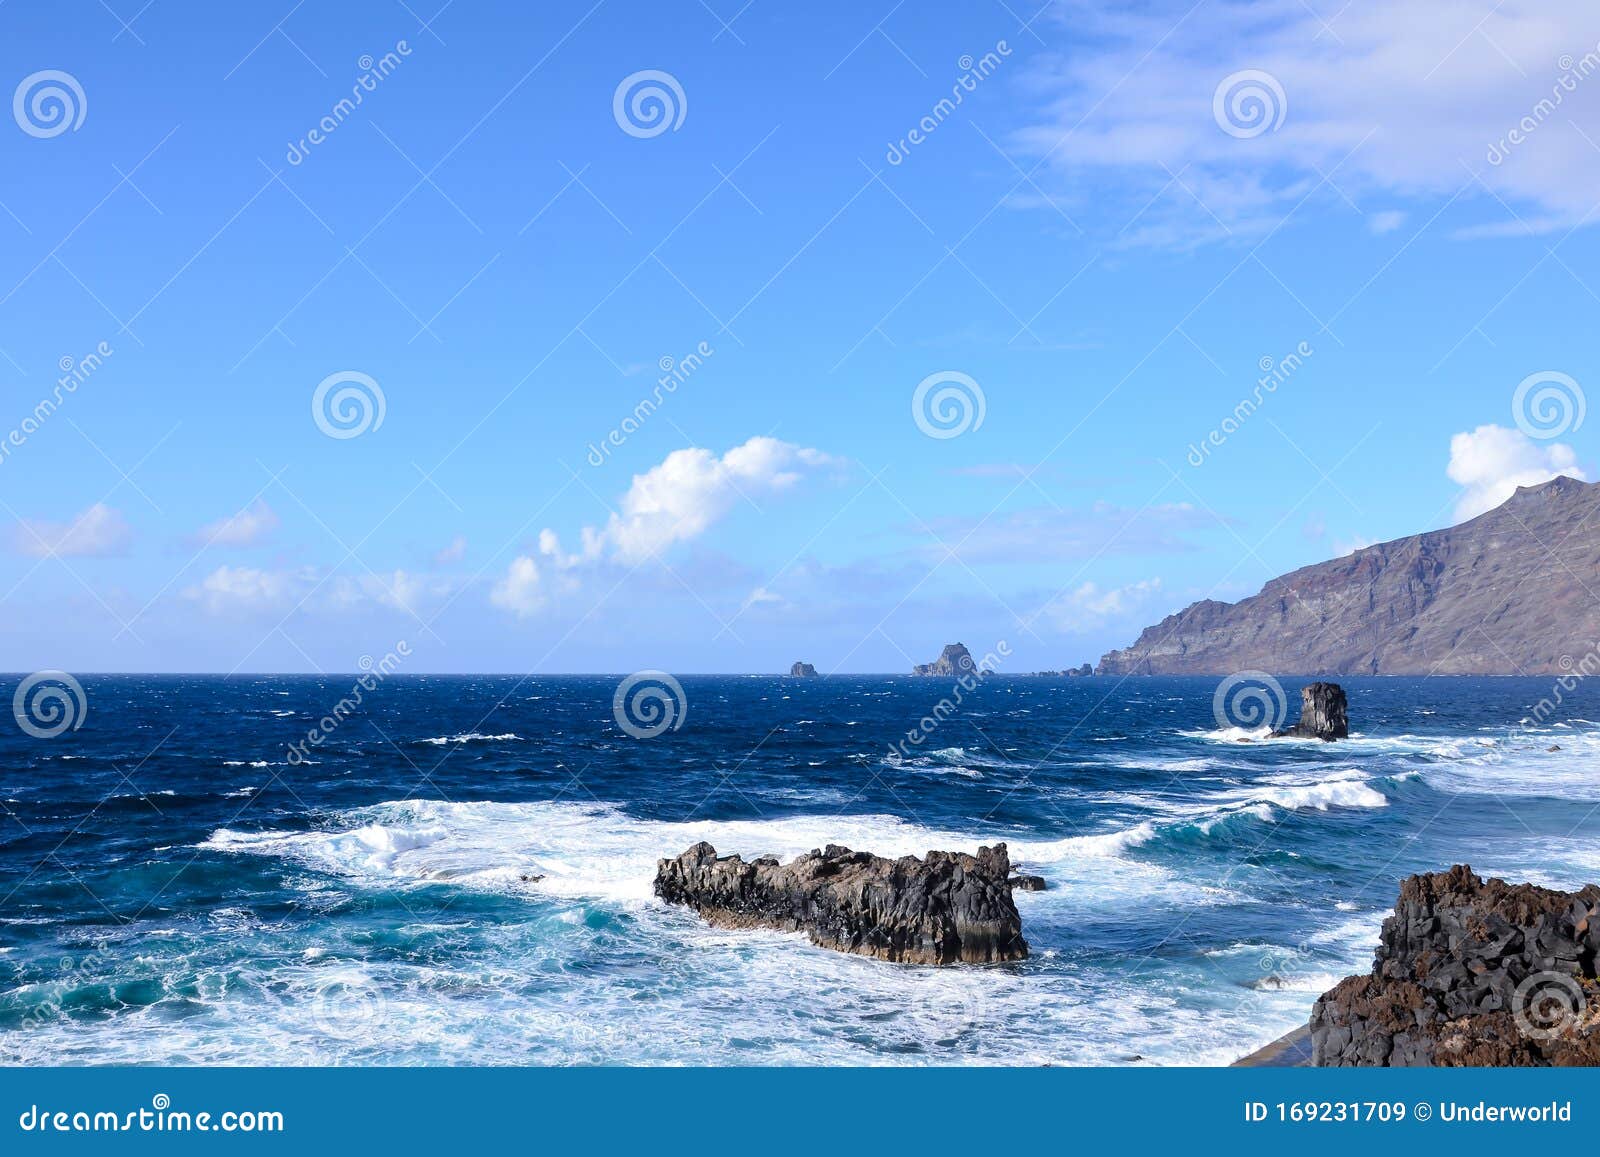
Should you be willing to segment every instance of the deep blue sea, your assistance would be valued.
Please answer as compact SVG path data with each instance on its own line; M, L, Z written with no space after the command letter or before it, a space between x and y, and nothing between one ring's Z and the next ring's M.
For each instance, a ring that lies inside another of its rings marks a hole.
M951 689L939 680L886 677L685 677L681 728L641 740L619 729L612 709L617 677L421 677L388 679L298 767L287 753L351 689L353 677L87 677L80 729L33 739L0 713L0 1052L4 1063L357 1064L1226 1064L1304 1022L1315 997L1344 974L1365 970L1400 877L1465 861L1480 871L1569 888L1600 877L1600 703L1581 686L1544 724L1528 722L1552 679L1350 679L1350 742L1261 741L1249 728L1218 726L1212 679L990 678L907 757L891 750ZM1046 877L1049 891L1016 896L1033 957L1015 966L939 969L897 966L815 949L798 935L717 931L651 898L655 862L704 838L724 853L793 855L832 841L891 856L1005 840L1022 869ZM10 703L18 678L0 679L0 703Z

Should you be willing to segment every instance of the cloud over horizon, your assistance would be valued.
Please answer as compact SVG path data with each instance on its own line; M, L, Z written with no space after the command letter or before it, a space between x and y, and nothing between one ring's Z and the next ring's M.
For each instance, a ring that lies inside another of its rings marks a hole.
M1456 520L1464 521L1495 508L1510 498L1518 487L1539 485L1561 475L1588 482L1585 472L1578 468L1576 454L1572 447L1561 443L1540 444L1520 430L1490 424L1452 436L1447 471L1449 479L1465 489L1455 507Z
M196 546L223 546L244 547L258 544L280 525L279 517L264 500L258 498L247 508L201 527L191 540Z
M1405 216L1385 199L1466 196L1488 213L1475 235L1547 231L1576 225L1589 214L1600 175L1600 154L1577 125L1600 116L1600 77L1560 83L1588 58L1600 67L1600 9L1563 8L1558 15L1535 0L1505 0L1487 11L1437 0L1397 0L1380 6L1350 5L1324 16L1298 0L1267 0L1194 6L1182 2L1124 10L1065 0L1055 16L1105 43L1100 52L1042 58L1026 85L1044 103L1044 115L1014 135L1013 144L1048 166L1068 210L1088 175L1124 180L1144 208L1119 239L1127 243L1178 246L1264 232L1299 204L1317 194L1357 205L1374 234L1398 229ZM1213 107L1221 83L1236 72L1269 78L1253 88L1265 103ZM1514 129L1524 134L1520 145L1507 141Z
M37 558L60 557L108 557L124 553L132 540L132 532L121 512L97 502L68 523L57 523L44 520L20 520L15 540L16 550L27 556Z
M564 576L563 586L574 589L578 570L606 563L635 569L674 547L698 539L741 504L791 492L807 477L845 464L824 452L758 435L720 456L701 447L674 450L661 463L636 476L603 527L583 526L576 551L568 554L556 532L548 528L540 532L537 558L528 553L517 557L491 591L491 603L522 618L544 608L550 595L550 575Z

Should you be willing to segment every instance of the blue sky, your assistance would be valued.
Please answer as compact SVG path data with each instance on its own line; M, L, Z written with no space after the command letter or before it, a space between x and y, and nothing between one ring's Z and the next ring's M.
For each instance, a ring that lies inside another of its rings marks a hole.
M805 658L825 671L901 671L958 638L980 653L1006 640L1018 672L1090 661L1198 597L1242 598L1274 574L1485 510L1518 483L1597 470L1576 406L1591 370L1600 149L1600 17L1517 1L1127 5L749 3L487 5L381 2L194 6L114 1L0 7L0 74L18 98L0 128L0 578L9 669L343 671L406 640L414 671L768 671ZM383 401L358 437L312 412L320 383ZM670 126L630 109L626 78L667 73ZM919 384L934 376L959 427L958 435L912 413ZM85 357L93 367L39 422L27 419ZM54 85L74 107L64 122L29 97ZM661 390L662 364L693 367Z

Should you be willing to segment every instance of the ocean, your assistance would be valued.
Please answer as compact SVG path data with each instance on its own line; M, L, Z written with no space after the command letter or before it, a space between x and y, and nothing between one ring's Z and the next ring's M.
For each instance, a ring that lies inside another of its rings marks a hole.
M1269 741L1216 708L1216 679L989 678L941 720L948 680L898 677L686 677L665 731L640 739L618 726L615 677L389 677L329 730L319 722L351 692L353 677L87 676L76 730L41 739L0 720L0 1060L7 1064L708 1065L1212 1065L1229 1063L1305 1022L1315 997L1346 974L1369 969L1379 927L1403 875L1468 861L1478 871L1570 889L1600 877L1600 706L1580 684L1551 716L1534 710L1552 679L1350 679L1350 741ZM704 839L725 853L794 855L831 842L892 856L1006 841L1019 869L1045 877L1048 891L1016 895L1032 957L1017 965L936 969L892 965L817 949L795 934L720 931L651 898L654 864ZM326 739L289 756L315 727Z

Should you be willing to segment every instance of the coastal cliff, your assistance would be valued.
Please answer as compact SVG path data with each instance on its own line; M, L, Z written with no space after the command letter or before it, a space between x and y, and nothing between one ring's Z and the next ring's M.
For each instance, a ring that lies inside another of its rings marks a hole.
M1246 669L1305 675L1560 674L1600 639L1600 608L1583 577L1600 569L1600 486L1561 476L1540 486L1520 488L1503 506L1455 527L1380 544L1273 579L1256 595L1234 604L1203 600L1145 630L1131 647L1106 653L1097 668L1099 675L1224 675Z
M1319 999L1311 1015L1312 1063L1325 1066L1591 1066L1600 1064L1600 988L1596 988L1596 955L1600 950L1600 886L1590 885L1574 894L1480 878L1464 865L1447 872L1414 876L1403 882L1398 903L1384 924L1372 974L1349 977Z
M757 928L806 932L817 946L889 961L916 964L988 963L1026 959L1029 950L1011 894L1009 857L1005 844L979 849L977 855L931 851L923 858L908 856L893 860L834 845L799 857L786 866L771 856L747 862L737 855L719 858L714 847L703 841L676 858L659 860L654 893L668 903L689 906L715 926L734 929Z

